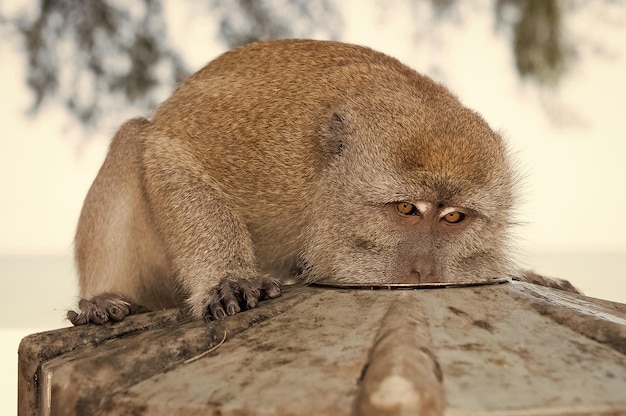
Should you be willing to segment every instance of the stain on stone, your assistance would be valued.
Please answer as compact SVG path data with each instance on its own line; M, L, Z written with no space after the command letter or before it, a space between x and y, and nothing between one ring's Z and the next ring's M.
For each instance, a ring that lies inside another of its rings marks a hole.
M321 367L325 365L328 361L322 357L314 357L309 360L310 365L315 367L316 366Z
M578 351L584 354L589 354L590 352L588 346L580 342L575 340L571 340L570 343L575 346Z
M268 367L277 367L289 364L290 364L294 361L291 359L286 358L282 357L284 358L279 358L272 360L267 360L266 363Z
M459 316L468 316L468 314L462 310L459 309L452 306L448 306L448 309L456 315Z
M468 368L471 368L470 364L466 362L462 361L455 361L446 365L446 377L450 378L466 376L469 372Z
M251 345L251 349L252 349L257 352L265 352L274 350L277 347L273 344L269 343L251 343L247 345Z
M221 411L222 403L213 399L209 399L206 403L207 406L212 409L214 413L212 414L217 415L221 415L222 413Z
M529 350L527 348L521 347L512 348L508 347L504 348L504 347L502 348L513 353L517 355L521 358L525 360L530 360L534 357L533 356Z
M494 329L490 323L484 320L474 320L473 323L473 325L479 328L486 330L491 333L495 332L494 331Z
M302 353L308 352L308 349L300 346L286 345L288 346L283 346L276 348L277 351L281 353L297 354Z
M477 343L466 343L464 344L459 344L458 348L465 351L480 351L485 350L485 346L483 344Z
M443 382L443 375L440 364L435 355L429 348L420 345L419 349L423 352L429 357L433 364L433 370L437 379L440 383Z
M488 361L500 367L509 366L509 362L504 359L500 358L489 358Z

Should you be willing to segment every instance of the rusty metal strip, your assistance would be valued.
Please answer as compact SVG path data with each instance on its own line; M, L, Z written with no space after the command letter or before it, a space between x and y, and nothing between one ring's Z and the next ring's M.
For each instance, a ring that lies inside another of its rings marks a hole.
M322 281L310 283L310 286L315 286L341 289L382 290L399 290L422 289L436 289L462 287L478 286L508 283L512 280L510 278L496 277L495 278L483 279L465 280L453 282L436 282L414 283L382 283L378 282L364 283L348 282L350 283L334 282L326 282Z
M360 386L353 408L355 414L364 416L410 414L417 414L425 416L443 414L445 403L445 393L442 382L442 374L434 352L426 317L416 303L414 297L406 293L398 293L398 301L389 309L382 321L361 379Z

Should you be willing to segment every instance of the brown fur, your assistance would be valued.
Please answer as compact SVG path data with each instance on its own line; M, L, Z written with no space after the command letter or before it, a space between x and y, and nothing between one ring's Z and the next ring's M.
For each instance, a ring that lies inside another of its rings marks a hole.
M85 201L75 239L82 297L88 299L106 293L151 309L180 306L184 299L195 316L222 317L256 305L260 299L281 294L275 279L298 275L307 281L360 282L453 281L514 274L507 247L513 200L514 175L502 140L478 114L466 108L442 86L385 55L363 47L332 42L287 40L251 44L226 53L187 79L156 111L152 120L137 119L127 122L114 137L108 156ZM442 222L442 214L453 208L462 211L468 219L457 226ZM425 208L419 215L399 215L394 206L404 200ZM90 321L84 315L76 322Z

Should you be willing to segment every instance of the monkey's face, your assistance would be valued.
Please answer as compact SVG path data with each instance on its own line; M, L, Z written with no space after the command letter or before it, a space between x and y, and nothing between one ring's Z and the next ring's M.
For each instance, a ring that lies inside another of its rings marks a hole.
M305 270L304 277L313 281L327 280L333 282L366 284L371 283L402 283L417 284L421 283L475 281L507 276L512 272L506 252L506 225L500 225L473 209L460 205L454 206L428 200L401 197L394 201L374 203L370 201L366 203L355 202L349 198L332 201L327 199L326 212L312 227L304 254Z
M418 283L474 281L507 276L513 272L507 249L513 199L512 171L501 138L491 130L478 115L464 108L456 100L444 95L445 102L425 107L419 103L412 106L393 106L402 100L389 101L376 107L390 112L379 111L364 116L355 111L344 113L339 118L345 126L333 130L343 132L342 152L334 157L322 179L321 193L313 204L315 215L312 219L303 254L304 278L346 283Z
M400 255L396 256L394 279L394 283L407 283L411 284L441 282L446 281L444 271L449 274L444 268L445 263L439 259L439 253L445 245L446 241L452 240L467 229L476 217L476 213L470 209L462 207L450 207L424 200L415 201L400 201L386 204L385 209L391 232L395 232L400 238L399 245L397 251Z

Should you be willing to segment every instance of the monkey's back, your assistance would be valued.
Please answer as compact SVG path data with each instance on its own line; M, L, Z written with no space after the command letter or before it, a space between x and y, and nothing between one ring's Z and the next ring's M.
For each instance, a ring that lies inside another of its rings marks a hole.
M314 205L319 193L333 192L334 186L327 186L327 167L336 156L328 146L326 133L335 111L354 111L358 120L351 128L360 130L349 134L352 144L363 136L376 136L383 128L387 133L386 143L362 143L360 166L370 166L378 160L407 159L413 165L426 146L436 146L423 153L436 153L445 146L457 153L462 149L464 158L472 144L456 145L450 141L467 134L432 134L451 138L447 142L427 143L413 141L422 130L454 126L448 121L464 117L468 111L443 87L390 57L365 47L333 42L302 40L285 40L250 44L223 54L186 80L157 111L152 122L152 131L145 140L147 158L154 152L171 153L180 158L179 166L187 166L191 174L222 195L229 209L245 222L255 240L270 251L279 246L278 258L298 252L307 219L326 207ZM483 146L476 145L477 153L484 154ZM435 164L446 165L446 161L437 160ZM468 123L456 123L464 129Z
M208 172L213 172L215 185L241 206L249 207L252 200L262 219L281 207L306 203L311 196L309 192L329 158L320 137L322 128L330 121L336 104L350 99L353 94L365 94L364 90L425 88L442 88L405 66L395 59L367 48L334 42L299 40L284 40L250 44L223 54L181 84L172 96L159 107L153 120L153 130L183 145L200 160Z

